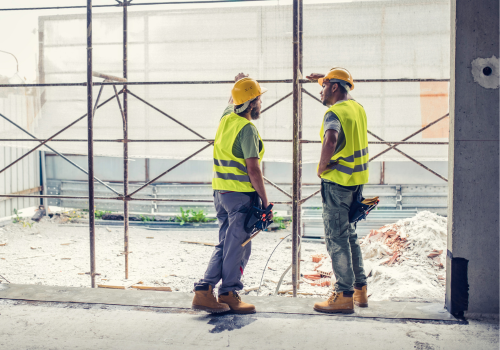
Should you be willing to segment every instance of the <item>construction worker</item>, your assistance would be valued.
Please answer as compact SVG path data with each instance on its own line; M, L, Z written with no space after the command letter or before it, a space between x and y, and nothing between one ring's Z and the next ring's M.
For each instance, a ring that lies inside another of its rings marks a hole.
M321 190L323 205L323 217L327 250L332 259L333 271L336 278L336 283L327 301L314 304L315 311L334 313L336 312L353 313L355 304L361 307L368 307L366 279L361 251L355 230L355 226L349 222L349 210L358 190L362 190L362 185L368 182L368 159L367 122L364 108L350 97L349 91L354 89L354 83L351 73L343 68L333 68L326 75L314 73L307 77L310 80L317 80L322 87L320 95L322 103L328 108L324 116L320 132L322 147L320 159L317 170L317 174L321 179Z
M269 204L260 167L264 152L264 145L255 125L250 121L259 119L261 106L261 95L268 90L261 87L257 81L240 72L235 78L235 83L232 89L232 96L220 122L215 138L214 147L214 160L212 185L214 192L214 200L219 226L219 243L215 248L203 278L195 284L192 308L213 313L225 312L230 310L236 313L254 313L256 310L254 305L242 302L237 292L243 288L241 278L251 253L251 242L242 248L242 243L250 237L244 228L244 221L254 199L258 195L265 209ZM213 293L215 285L222 281L218 291L218 301Z

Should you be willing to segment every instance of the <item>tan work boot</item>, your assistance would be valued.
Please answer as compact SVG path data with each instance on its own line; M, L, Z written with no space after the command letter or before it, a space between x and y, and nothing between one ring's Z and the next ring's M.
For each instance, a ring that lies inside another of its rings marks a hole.
M207 290L195 290L195 295L193 299L192 305L192 309L197 310L202 310L211 313L220 313L230 311L230 307L226 304L217 302L217 301L213 293L213 287L209 286Z
M243 314L248 314L256 312L255 306L251 304L242 302L240 296L235 292L228 292L228 295L219 295L218 299L219 303L226 303L234 313Z
M367 286L365 285L361 287L354 287L354 293L353 297L355 305L361 307L368 307L368 305Z
M345 296L343 292L339 292L333 291L327 301L315 303L314 308L315 311L330 313L345 313L347 314L354 313L354 309L353 296Z

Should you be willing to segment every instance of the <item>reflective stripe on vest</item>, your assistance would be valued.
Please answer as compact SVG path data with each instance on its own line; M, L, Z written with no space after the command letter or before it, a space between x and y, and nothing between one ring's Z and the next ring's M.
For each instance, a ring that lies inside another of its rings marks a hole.
M234 113L232 113L222 118L217 131L214 143L214 151L213 155L214 161L213 170L212 189L217 190L243 192L254 192L255 190L252 185L249 177L245 159L235 157L232 152L233 145L238 135L242 128L252 122ZM262 159L265 151L263 142L259 134L259 138L262 143L262 149L259 153L259 164Z
M344 186L362 185L368 182L369 173L368 168L369 154L368 150L367 129L366 115L363 107L353 100L348 100L334 105L329 108L325 114L331 111L338 117L343 129L346 140L344 147L333 156L330 163L330 168L321 174L321 177ZM321 143L323 143L324 139L324 120L320 132Z

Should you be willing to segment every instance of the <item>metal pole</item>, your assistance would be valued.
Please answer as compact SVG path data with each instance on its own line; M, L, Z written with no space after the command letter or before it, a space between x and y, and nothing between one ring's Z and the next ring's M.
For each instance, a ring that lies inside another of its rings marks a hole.
M46 168L46 164L45 151L40 151L41 157L41 164L42 178L43 186L42 193L43 195L47 195L47 185ZM48 214L48 208L49 208L47 199L43 199L43 204L45 212L45 216L49 215Z
M65 156L46 144L45 143L45 147L49 149L66 161L68 162L83 172L88 176L88 172ZM0 116L13 125L30 136L35 140L41 142L47 140L41 139L43 140L38 139L32 134L0 113ZM98 182L116 194L121 196L121 194L105 183L94 176L94 180ZM94 115L98 106L97 105L101 95L102 87L101 88L98 95L94 109ZM87 139L81 141L87 142ZM42 150L43 154L46 153ZM55 140L50 140L53 141Z
M87 112L88 134L88 175L89 197L88 201L89 205L89 222L90 244L90 265L91 287L96 288L95 280L96 272L95 249L95 218L94 195L94 175L93 152L93 96L92 57L92 0L87 0Z
M297 271L297 281L301 280L300 279L301 263L300 265L301 257L301 248L302 226L301 218L302 178L302 128L303 124L302 115L303 110L302 95L302 85L299 83L299 106L298 113L299 123L298 121L299 129L298 131L299 135L298 155L299 169L299 175L297 179L298 203L297 202L299 216L297 217L298 253L297 262L298 266ZM299 17L298 22L298 35L299 55L298 59L300 78L303 76L303 1L299 0L298 5L298 13ZM301 288L299 282L297 282L297 289Z
M300 162L300 88L299 75L299 25L299 0L293 0L293 183L292 187L293 191L292 206L292 275L293 297L297 297L298 267L299 230L300 230L299 222L300 210Z
M128 95L127 86L124 86L123 91L123 136L124 142L123 146L124 168L124 197L127 198L129 189L128 158L128 143L126 142L128 137ZM124 246L125 268L125 278L128 279L129 273L129 204L128 200L124 200ZM123 3L123 75L124 79L127 79L128 68L127 63L128 38L127 37L127 7L128 1L124 0Z

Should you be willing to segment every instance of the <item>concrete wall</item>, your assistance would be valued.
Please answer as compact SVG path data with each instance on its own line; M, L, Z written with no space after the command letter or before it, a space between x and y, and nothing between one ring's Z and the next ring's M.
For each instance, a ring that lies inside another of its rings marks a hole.
M447 273L447 306L450 311L458 314L467 309L466 314L499 313L499 307L499 99L498 78L499 34L499 0L453 0L451 10L452 27L451 44L451 68L449 169L450 179L448 244ZM464 279L466 271L469 285L468 308L465 290L467 280ZM491 73L487 70L483 72L486 67L491 67Z

